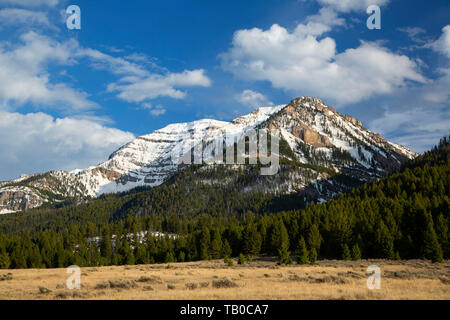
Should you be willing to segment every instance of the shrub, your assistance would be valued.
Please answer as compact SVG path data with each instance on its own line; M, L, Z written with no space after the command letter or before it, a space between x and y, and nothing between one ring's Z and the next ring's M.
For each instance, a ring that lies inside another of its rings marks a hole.
M162 281L160 277L154 276L149 276L151 277L146 276L142 276L136 281L139 282L162 283Z
M42 294L47 294L51 292L51 290L47 288L41 286L37 287L39 288L39 292Z
M172 290L176 289L176 286L172 284L168 283L170 284L167 284L167 288L170 290Z
M233 266L233 262L232 259L231 259L228 257L227 256L224 260L224 263L228 265L229 266Z
M243 254L241 253L239 256L238 264L242 265L245 264L245 258Z
M228 279L223 279L219 280L213 280L212 285L215 288L229 288L238 287L238 284Z
M109 283L109 287L114 289L115 288L124 289L128 289L137 287L137 283L136 285L135 281L123 280L110 280Z
M196 283L186 283L185 285L187 289L192 290L196 289L198 286Z

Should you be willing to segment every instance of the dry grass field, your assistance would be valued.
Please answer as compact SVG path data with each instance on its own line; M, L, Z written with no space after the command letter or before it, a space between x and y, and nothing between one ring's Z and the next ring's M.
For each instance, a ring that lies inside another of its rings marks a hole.
M402 261L370 260L354 261L319 261L317 265L301 265L279 266L269 259L259 259L245 265L226 266L223 261L216 261L147 265L107 267L90 267L82 268L81 280L82 286L79 290L70 290L66 288L66 279L70 276L65 269L40 269L0 270L0 299L202 299L231 299L235 300L258 299L394 299L450 299L450 261L440 264L432 264L427 261L418 260ZM369 290L366 285L367 277L366 270L368 265L378 265L381 270L381 288L377 290Z

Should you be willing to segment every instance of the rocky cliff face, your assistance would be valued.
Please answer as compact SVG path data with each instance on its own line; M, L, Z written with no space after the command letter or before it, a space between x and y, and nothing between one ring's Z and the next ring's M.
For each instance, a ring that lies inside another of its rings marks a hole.
M347 115L342 115L333 108L326 105L318 98L302 97L293 100L287 105L260 108L249 114L228 122L206 119L187 123L173 124L147 135L139 137L112 153L107 161L95 166L70 172L56 171L40 175L27 176L13 181L0 183L0 212L25 210L66 197L82 198L88 196L94 197L104 193L127 191L138 186L154 187L163 183L182 168L173 158L173 154L180 154L202 143L215 140L226 134L232 134L239 140L248 130L265 128L271 130L278 129L281 134L282 141L288 150L284 150L282 157L299 164L293 167L283 165L278 175L254 180L244 190L262 189L267 192L280 194L299 193L309 201L322 201L349 189L350 185L344 185L342 176L361 182L369 181L386 175L400 167L403 162L416 156L414 152L404 147L387 141L377 134L366 129L359 120ZM20 186L28 189L7 189Z

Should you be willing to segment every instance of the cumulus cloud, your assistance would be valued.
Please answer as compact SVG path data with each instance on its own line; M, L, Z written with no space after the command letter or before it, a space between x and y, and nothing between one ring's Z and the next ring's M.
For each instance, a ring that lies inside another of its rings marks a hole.
M317 0L319 4L325 6L330 7L340 12L362 11L371 5L376 5L380 6L385 5L390 1L388 0Z
M10 5L26 7L30 7L49 6L54 6L58 4L59 0L0 0L0 5Z
M147 102L143 103L142 103L141 107L144 109L148 109L150 114L154 116L158 116L162 115L166 113L166 109L161 105L160 104L155 106L152 105L154 104Z
M406 33L408 36L412 41L418 43L422 43L426 41L420 37L426 33L426 30L422 28L418 27L402 27L397 29L398 31Z
M108 86L108 91L113 92L117 91L119 98L128 102L135 102L139 103L148 100L154 99L160 97L168 97L176 99L182 99L186 97L186 92L180 90L179 88L198 86L207 87L211 85L211 81L205 74L205 72L202 68L197 70L186 70L180 73L155 74L151 74L145 77L132 76L124 77L119 81Z
M357 48L350 48L341 53L337 53L334 39L321 36L330 29L330 26L318 22L310 21L305 24L300 24L291 32L276 24L266 31L258 28L239 30L234 34L231 48L225 53L219 55L223 69L232 72L237 77L249 80L261 80L270 81L274 87L284 89L299 94L320 96L339 104L345 104L359 102L375 95L392 93L395 89L405 86L408 81L427 82L420 73L415 62L406 56L396 54L376 43L364 42Z
M23 173L33 173L57 169L70 170L77 168L84 168L105 160L110 153L134 138L134 134L116 129L107 127L95 121L87 119L63 118L56 118L44 113L37 113L23 114L0 111L0 149L4 151L0 152L0 179L6 180L17 177Z
M248 107L253 108L264 106L270 106L274 104L269 100L262 94L258 92L251 90L246 89L248 90L245 90L240 94L236 96L236 100L243 105Z
M15 26L19 25L24 26L37 26L44 27L52 29L55 28L49 21L46 12L33 11L25 9L11 8L0 9L0 28L7 26Z
M427 45L427 46L435 51L440 53L446 56L450 59L450 25L446 25L442 30L442 34L439 39Z
M93 108L98 107L96 103L88 99L88 94L62 83L53 83L47 67L51 66L70 66L84 61L94 69L101 69L122 77L117 81L109 84L108 88L109 92L117 92L120 99L130 102L140 102L160 97L169 97L177 99L182 99L186 96L186 92L179 89L196 86L210 87L211 81L205 74L203 69L189 70L179 73L163 72L157 73L147 70L148 63L142 64L136 63L136 56L122 58L109 55L95 49L82 47L76 40L72 39L64 42L60 42L34 32L27 32L20 37L20 43L12 47L6 42L0 42L0 107L7 108L13 108L28 103L50 107L68 107L76 110Z
M431 107L429 108L416 108L404 111L386 111L383 116L373 121L369 124L369 128L374 131L382 133L383 136L391 138L393 141L406 146L418 152L423 152L436 145L443 136L448 136L449 132L450 116L450 112L447 107Z
M34 32L29 32L22 35L20 39L22 43L12 48L7 47L4 42L0 44L0 107L4 108L27 103L32 103L38 105L69 107L73 109L86 109L96 107L97 104L89 100L86 93L80 90L75 89L63 83L52 83L47 68L48 64L59 65L70 65L74 63L72 55L77 46L76 41L68 41L64 43L56 42L45 36L40 35Z

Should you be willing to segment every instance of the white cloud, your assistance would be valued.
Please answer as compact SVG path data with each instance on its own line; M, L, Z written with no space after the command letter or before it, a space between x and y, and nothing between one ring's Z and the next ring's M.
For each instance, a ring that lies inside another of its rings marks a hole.
M141 108L149 110L149 113L154 116L159 116L165 114L167 110L161 105L159 105L153 106L153 104L149 102L145 102L141 104Z
M246 89L248 90L245 90L240 94L236 96L236 100L242 104L243 105L252 108L264 106L270 106L274 104L269 100L262 94L258 92L251 90Z
M157 106L157 108L150 110L150 113L154 116L158 116L162 115L166 113L166 109L165 109L161 107L159 109Z
M0 5L15 5L25 7L29 7L48 6L54 6L58 4L59 0L0 0Z
M34 32L28 32L20 37L22 43L11 49L4 43L0 43L0 107L10 107L16 105L22 105L29 102L34 104L50 106L67 107L74 109L84 109L96 107L97 104L87 99L87 93L70 87L63 83L52 83L47 68L47 64L58 65L70 65L76 62L71 58L78 45L75 41L68 41L64 43L59 43Z
M450 25L446 25L442 30L442 34L439 39L427 45L427 47L429 47L435 51L436 51L450 58Z
M87 119L63 118L56 119L47 114L41 113L19 114L0 111L0 150L4 150L0 154L0 179L10 179L16 177L23 173L32 173L58 169L68 170L87 167L105 160L111 152L134 138L134 134L116 129L107 127L95 121Z
M448 108L433 107L429 108L416 108L402 112L390 111L386 111L383 116L373 121L369 124L369 128L374 131L381 133L384 137L388 137L399 144L404 145L418 152L423 152L431 148L438 143L441 138L449 135L450 123L450 112Z
M186 96L186 92L179 90L179 88L198 86L207 87L211 85L211 81L204 73L206 72L202 69L196 70L186 70L180 73L155 74L151 74L143 78L136 76L129 76L122 78L119 82L113 83L108 86L108 91L112 92L119 91L118 97L128 102L137 102L137 103L161 97L168 97L176 99L182 99Z
M0 42L0 108L10 110L28 103L41 106L50 107L67 108L71 110L77 110L94 108L98 106L95 102L89 100L87 93L71 87L64 83L53 83L49 67L64 67L82 63L94 69L106 70L110 73L122 77L106 86L110 92L118 92L117 97L128 102L143 102L159 97L169 97L177 99L184 99L187 92L180 89L197 86L208 87L212 82L205 74L204 69L188 70L178 73L172 73L163 68L159 67L143 55L132 54L123 58L109 55L95 49L82 47L74 38L64 42L59 42L50 38L31 31L21 35L20 40L13 45L6 41ZM163 113L162 109L152 113L158 115ZM59 75L64 74L63 70L58 72Z
M355 49L350 48L341 53L336 53L336 43L331 37L319 38L331 28L324 24L310 21L306 24L300 24L291 32L275 23L269 30L262 30L258 28L240 30L235 33L232 42L233 46L226 53L219 55L224 69L233 73L238 77L249 80L261 80L270 81L274 87L291 91L295 94L319 96L331 100L335 103L342 104L359 102L378 94L386 94L391 93L398 88L405 86L408 80L426 82L425 78L418 72L416 63L406 56L396 54L378 44L365 42Z
M110 55L104 53L98 50L89 48L83 48L79 47L74 54L75 57L80 58L88 58L91 60L91 64L93 68L107 70L112 73L118 75L127 75L144 76L148 75L148 71L141 66L135 63L126 60L126 59L114 57Z
M24 9L12 8L6 8L4 9L0 9L0 28L6 26L18 26L16 25L25 26L37 26L49 28L55 28L49 21L46 12L33 11Z
M368 6L372 5L376 5L381 6L387 4L390 0L317 0L321 5L330 7L338 11L342 12L361 11L366 10Z
M337 12L333 9L329 7L324 7L320 9L318 14L307 17L306 22L313 22L322 24L328 26L345 26L346 24L345 19L339 17Z
M422 42L426 41L419 36L423 36L426 32L426 30L422 28L418 27L404 27L396 29L398 30L398 31L406 33L411 40L417 43L424 43Z

